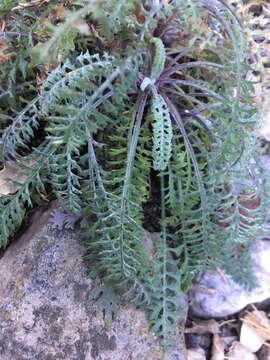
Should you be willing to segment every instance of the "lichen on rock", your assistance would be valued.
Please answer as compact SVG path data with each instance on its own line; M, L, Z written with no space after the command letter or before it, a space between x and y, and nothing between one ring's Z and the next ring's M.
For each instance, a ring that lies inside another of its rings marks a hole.
M51 209L46 211L39 209L35 213L29 226L19 238L10 245L0 260L1 281L0 286L0 360L7 360L104 360L150 360L177 359L174 355L167 354L165 358L158 341L148 330L148 323L144 312L128 306L123 306L109 327L104 320L103 315L89 299L89 293L95 283L90 279L88 266L83 261L84 250L80 243L81 238L78 233L70 230L57 232L50 227L50 220Z

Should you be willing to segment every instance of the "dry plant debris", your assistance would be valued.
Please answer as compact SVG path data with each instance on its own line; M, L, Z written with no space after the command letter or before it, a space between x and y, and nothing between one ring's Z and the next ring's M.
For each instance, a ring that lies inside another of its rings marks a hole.
M225 354L225 346L223 338L218 335L220 334L214 334L213 337L211 352L211 360L224 360Z
M225 359L230 360L256 360L258 359L256 355L239 342L234 342L231 348L230 349L228 354Z
M223 320L218 321L213 319L209 320L203 320L193 321L191 327L185 329L185 334L195 334L198 338L203 335L208 334L212 335L211 355L206 359L215 360L254 360L258 359L256 354L262 347L264 345L270 348L270 321L267 315L264 311L259 311L254 305L252 311L247 311L241 319L242 323L240 327L237 323L237 319ZM233 335L234 330L238 328L238 336L231 336L228 342L228 336L220 329L224 326L229 326L229 331ZM199 349L189 349L193 351L189 352L190 359L196 359L195 353Z
M19 183L23 183L27 176L20 173L18 173L18 169L15 164L7 163L4 168L0 171L0 196L2 195L6 195L15 193L17 191L16 182Z
M241 319L243 322L241 329L240 342L248 348L253 352L255 352L259 350L263 344L270 346L270 321L265 312L257 310L253 305L253 311L250 311Z

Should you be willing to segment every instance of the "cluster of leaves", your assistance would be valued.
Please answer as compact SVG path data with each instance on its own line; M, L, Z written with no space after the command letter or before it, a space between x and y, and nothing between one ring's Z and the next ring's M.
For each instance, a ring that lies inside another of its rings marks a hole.
M2 163L16 161L24 173L24 181L16 184L17 193L0 196L0 246L5 247L22 222L26 212L33 205L33 198L56 196L63 210L84 217L83 225L86 235L87 258L97 273L126 299L147 310L152 329L166 345L173 343L177 334L177 322L182 296L188 290L195 274L212 266L219 266L226 270L238 281L251 286L253 280L249 268L249 245L253 238L259 235L267 212L268 184L260 165L260 152L255 134L256 113L253 106L253 86L245 77L249 67L245 64L245 44L239 19L230 6L222 0L176 1L119 1L81 3L78 8L70 2L74 12L49 35L41 41L39 37L42 25L37 19L33 21L33 35L28 28L27 38L33 39L32 47L43 55L34 63L30 51L25 58L25 72L17 68L18 57L14 57L10 63L4 62L1 72L3 77L7 68L16 69L11 90L6 77L3 99L7 96L18 108L7 101L1 109L6 122L1 128L0 153ZM88 25L90 33L77 37L68 60L62 41L68 26L77 24L79 20ZM152 254L143 241L144 228L155 227ZM42 77L42 86L28 86L23 100L19 95L20 87ZM154 214L153 225L146 221L146 208ZM30 17L22 9L19 27ZM17 10L8 15L16 22ZM61 227L67 221L56 215ZM50 15L50 5L44 4L44 10Z
M244 30L245 34L249 47L250 57L250 61L252 65L253 70L260 72L261 80L267 75L269 79L269 73L268 66L270 50L270 37L269 33L266 29L270 26L270 17L269 13L270 9L268 1L254 0L250 0L245 2L238 0L231 0L232 5L237 9L237 11L241 16Z

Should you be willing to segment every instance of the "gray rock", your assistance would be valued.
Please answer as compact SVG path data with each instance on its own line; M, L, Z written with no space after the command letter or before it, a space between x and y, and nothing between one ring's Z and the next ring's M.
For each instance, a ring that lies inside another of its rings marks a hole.
M36 214L26 232L17 240L10 245L0 260L0 271L1 275L0 290L0 360L92 360L164 360L182 360L183 358L179 349L165 355L156 338L148 332L148 324L144 313L131 307L123 306L110 326L107 326L100 311L88 299L89 292L93 285L88 274L88 269L82 259L83 251L78 234L69 231L58 235L48 227L50 211L39 210Z
M208 271L198 277L195 281L194 286L190 292L189 297L191 305L190 307L193 314L206 318L218 318L230 315L239 311L249 304L263 301L270 298L270 240L255 240L251 247L252 260L253 271L256 277L258 286L254 289L249 291L237 284L227 275L215 270Z

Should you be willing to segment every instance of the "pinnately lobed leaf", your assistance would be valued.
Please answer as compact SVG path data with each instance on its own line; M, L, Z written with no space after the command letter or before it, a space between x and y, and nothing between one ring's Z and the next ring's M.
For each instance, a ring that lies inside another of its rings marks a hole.
M151 79L157 79L163 71L165 63L165 48L163 43L161 39L153 37L151 40L151 44L152 42L155 46L155 54L152 66L151 73Z
M155 53L152 65L150 79L149 77L145 77L142 82L140 87L143 92L146 88L150 86L154 86L155 83L157 79L160 76L164 69L166 56L165 49L164 45L161 39L153 37L151 41L155 46Z
M166 169L169 161L171 157L172 143L172 136L173 136L171 120L169 110L166 103L161 95L155 94L153 98L151 110L154 119L153 126L153 147L152 151L153 159L153 164L154 170L158 170L162 171Z

